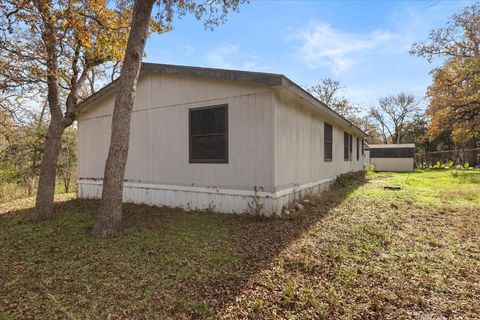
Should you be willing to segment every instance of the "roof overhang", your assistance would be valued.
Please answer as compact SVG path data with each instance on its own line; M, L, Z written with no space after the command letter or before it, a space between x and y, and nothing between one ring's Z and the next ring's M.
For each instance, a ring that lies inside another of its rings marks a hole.
M142 63L141 72L148 71L166 74L187 76L222 80L250 82L265 85L271 87L277 87L282 88L290 92L299 98L313 105L332 117L337 120L340 124L349 128L363 138L369 137L368 135L348 120L330 108L325 104L313 96L300 86L282 74L256 72L211 68L164 64L148 63ZM87 110L92 103L111 93L115 92L119 80L115 80L104 87L83 101L78 106L80 112Z
M368 147L370 149L387 149L404 148L415 148L415 144L413 143L411 144L369 144Z

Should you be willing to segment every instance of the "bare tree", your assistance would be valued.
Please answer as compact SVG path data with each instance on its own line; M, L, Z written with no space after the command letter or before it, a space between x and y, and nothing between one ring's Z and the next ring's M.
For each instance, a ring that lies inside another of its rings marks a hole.
M351 120L357 117L360 112L360 108L352 104L345 96L341 95L344 88L340 81L329 78L325 78L315 85L306 88L308 92L314 96L336 112L348 119Z
M305 88L308 92L321 101L333 110L351 122L363 131L369 136L368 141L377 142L379 138L379 133L377 127L368 116L360 114L362 113L361 108L352 103L347 97L342 94L345 87L340 82L340 81L329 78L325 78L315 85Z
M371 107L369 114L380 126L381 135L384 143L388 143L390 141L395 144L401 143L405 130L406 126L413 118L419 110L418 106L418 102L414 96L403 93L398 94L385 97L379 99L379 107Z

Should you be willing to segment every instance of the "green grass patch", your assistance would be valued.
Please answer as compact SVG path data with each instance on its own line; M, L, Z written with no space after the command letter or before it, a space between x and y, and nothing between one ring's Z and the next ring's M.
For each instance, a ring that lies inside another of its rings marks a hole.
M102 319L112 318L211 319L238 319L407 318L479 318L480 312L478 305L480 273L480 230L479 171L462 171L456 176L445 170L428 170L411 173L369 173L365 179L358 175L343 176L332 190L303 201L304 210L279 219L270 219L175 210L138 205L124 205L125 230L119 237L104 239L90 237L89 232L95 221L99 202L72 199L73 195L58 195L57 218L41 223L32 222L33 198L0 204L0 319L33 318ZM400 190L386 190L383 186L400 186Z

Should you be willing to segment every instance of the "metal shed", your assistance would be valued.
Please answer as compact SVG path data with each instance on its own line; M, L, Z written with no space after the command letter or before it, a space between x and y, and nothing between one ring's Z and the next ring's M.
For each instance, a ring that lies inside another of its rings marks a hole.
M369 163L373 165L376 171L414 171L415 144L372 144L367 147L368 151Z

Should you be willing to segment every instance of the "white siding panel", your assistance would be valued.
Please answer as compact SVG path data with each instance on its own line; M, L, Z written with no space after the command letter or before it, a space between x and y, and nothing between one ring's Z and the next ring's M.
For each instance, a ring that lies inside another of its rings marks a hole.
M370 163L373 164L376 171L397 171L401 172L412 171L414 170L414 158L370 158Z
M352 161L344 161L343 148L343 138L344 130L351 132L348 128L343 128L337 124L329 121L333 128L333 161L329 162L324 162L324 128L325 118L313 107L305 102L301 103L292 96L277 93L274 95L275 113L275 191L305 185L318 181L334 179L337 175L351 171L357 171L363 169L363 157L360 151L360 160L356 159L356 137L353 138Z
M223 188L239 190L251 190L258 185L268 191L273 190L273 110L271 90L264 86L247 84L231 81L219 81L173 76L166 76L155 73L143 75L139 81L131 123L130 146L125 178L128 181L155 184ZM229 129L229 164L189 164L189 146L188 127L189 109L217 104L228 104ZM79 178L102 178L110 139L111 116L104 111L113 111L114 95L98 100L98 105L91 108L81 115L79 121L79 161L80 165ZM167 201L172 199L169 194Z
M329 121L333 126L333 162L323 162L323 138L324 118L314 107L299 99L282 95L268 87L237 82L145 73L139 79L132 118L130 137L130 147L125 178L124 201L196 209L213 209L220 212L245 212L253 199L255 186L259 188L259 196L267 214L279 214L284 205L309 193L327 188L338 174L362 169L363 157L356 161L356 145L353 146L353 161L343 161L343 128L334 122ZM79 132L79 197L96 198L101 197L101 182L110 139L114 94L95 101L93 107L81 114L78 122ZM229 164L189 164L188 109L228 103L228 127Z

